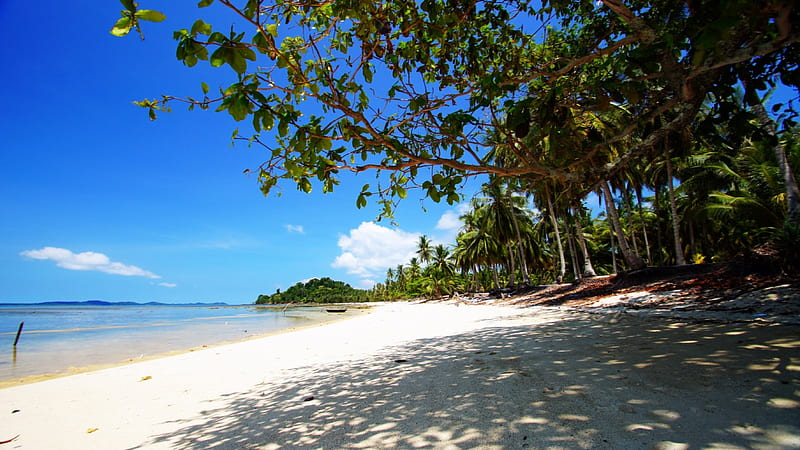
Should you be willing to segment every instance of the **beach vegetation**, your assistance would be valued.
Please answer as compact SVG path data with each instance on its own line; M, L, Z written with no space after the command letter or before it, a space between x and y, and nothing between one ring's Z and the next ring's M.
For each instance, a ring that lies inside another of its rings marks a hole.
M259 304L297 304L320 303L349 303L371 301L370 291L356 289L341 281L336 281L328 277L311 279L305 282L299 282L282 292L279 290L271 295L260 294L254 303Z
M520 285L570 280L656 265L684 265L696 254L709 263L729 259L769 244L792 260L792 239L800 222L800 193L795 174L800 170L795 103L800 85L800 8L795 2L742 0L671 1L566 0L493 2L440 0L371 2L334 0L290 2L203 0L197 6L215 10L216 25L200 19L175 33L177 59L188 67L206 64L229 74L231 83L214 91L204 82L199 96L171 95L139 102L153 119L176 103L230 115L240 125L232 139L264 149L264 163L254 173L265 196L287 181L303 192L335 190L349 172L376 172L376 181L362 185L354 202L359 209L376 200L382 217L391 217L396 203L414 190L434 202L460 203L464 181L475 176L486 186L472 202L457 240L436 259L434 242L420 239L416 260L393 270L373 291L383 298L446 295L468 289L500 290ZM163 15L123 0L124 11L111 32L119 36L134 28L141 33L139 20L160 21ZM593 214L589 199L599 199L598 213ZM780 101L769 103L776 90L782 93Z

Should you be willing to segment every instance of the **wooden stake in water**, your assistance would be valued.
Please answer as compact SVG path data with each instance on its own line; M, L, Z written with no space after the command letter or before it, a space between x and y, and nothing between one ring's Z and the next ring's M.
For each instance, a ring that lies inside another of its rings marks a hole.
M16 348L18 342L24 325L24 321L20 323L13 346Z

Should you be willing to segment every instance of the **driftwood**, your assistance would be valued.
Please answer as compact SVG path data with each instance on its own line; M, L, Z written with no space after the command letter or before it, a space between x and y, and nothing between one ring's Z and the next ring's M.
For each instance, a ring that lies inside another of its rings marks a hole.
M0 445L9 443L14 441L20 437L20 435L17 435L12 438L8 440L0 441Z

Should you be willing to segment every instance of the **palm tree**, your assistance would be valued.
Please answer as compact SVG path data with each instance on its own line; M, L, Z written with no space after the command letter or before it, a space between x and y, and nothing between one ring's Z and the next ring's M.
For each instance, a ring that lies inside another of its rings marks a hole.
M481 192L483 196L476 199L475 206L484 210L483 217L484 221L481 225L488 233L492 234L499 243L506 248L509 261L508 269L510 286L515 285L515 278L518 262L522 267L523 282L529 284L529 280L527 264L522 248L526 243L525 234L529 234L533 224L529 213L525 205L525 197L510 194L508 187L501 184L499 180L494 179L483 186Z
M426 264L430 261L432 256L431 243L427 236L421 235L419 238L417 245L417 254L422 263Z
M617 210L615 206L613 197L608 181L600 182L600 188L604 197L608 219L611 223L614 229L616 235L620 250L628 266L632 269L640 269L645 267L646 265L639 255L631 250L624 233L622 227Z
M434 247L432 262L432 268L437 271L443 276L448 277L452 277L454 274L453 265L450 260L451 255L448 249L443 245L441 244Z
M579 207L577 202L573 201L572 209L576 235L578 241L580 245L584 260L584 265L583 276L588 278L597 276L597 275L593 266L591 260L580 219L582 206Z
M559 272L556 281L559 283L563 282L566 272L566 261L560 233L559 229L559 225L553 204L551 191L547 183L543 184L545 190L544 194L547 202L547 212L551 222L554 231L559 259Z
M756 91L750 87L749 95L758 101L751 102L751 106L757 117L760 125L772 139L774 141L773 150L776 161L784 182L788 222L796 226L800 226L800 189L795 178L784 147L782 140L778 138L778 132L774 121L769 116L763 105L763 100L757 96ZM741 79L743 85L748 89L748 80Z
M475 278L477 279L482 267L492 271L495 289L499 289L499 279L497 265L504 260L503 246L490 231L488 224L488 209L480 207L480 202L473 199L472 203L473 209L461 217L465 225L457 238L457 246L454 252L457 265L465 273L471 270Z
M404 265L400 264L396 267L395 272L396 282L400 291L405 291L406 287L406 277Z
M394 281L394 272L392 268L388 268L386 274L386 278L385 283L387 287L389 287L393 285Z
M408 277L412 280L420 275L421 271L421 267L419 261L416 257L412 257L409 261L409 265L407 273Z

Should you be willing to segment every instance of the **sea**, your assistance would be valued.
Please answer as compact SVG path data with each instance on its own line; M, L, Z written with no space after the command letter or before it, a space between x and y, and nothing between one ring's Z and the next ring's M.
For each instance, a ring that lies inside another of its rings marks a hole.
M34 304L0 304L0 386L14 384L23 379L34 379L57 376L148 359L252 338L332 321L363 312L361 308L350 308L343 314L329 314L323 306L243 305L239 306L219 305L119 304L94 301L90 302ZM22 330L14 346L21 323Z

